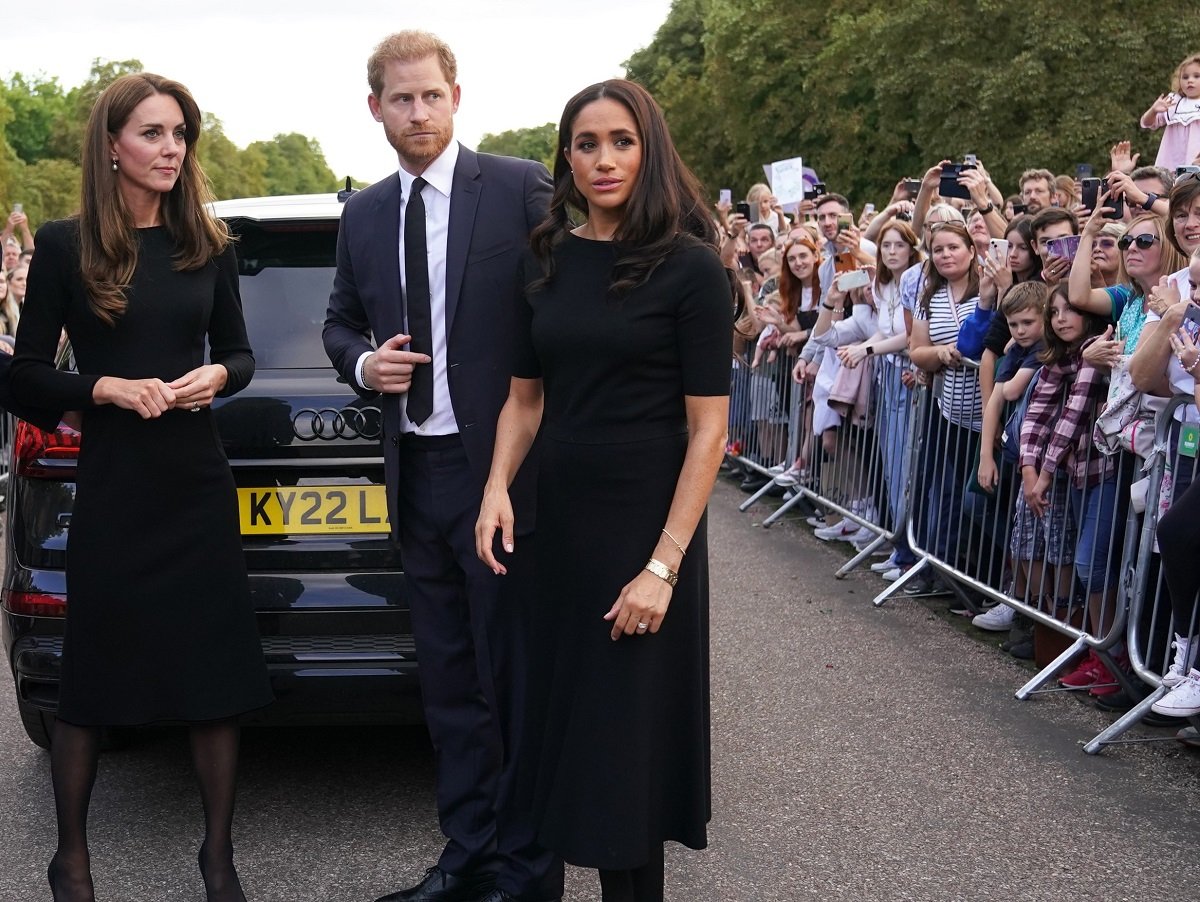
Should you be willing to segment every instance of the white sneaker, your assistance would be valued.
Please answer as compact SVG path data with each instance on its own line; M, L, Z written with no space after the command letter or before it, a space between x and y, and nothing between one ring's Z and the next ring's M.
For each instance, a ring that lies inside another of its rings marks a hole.
M826 520L824 516L820 515L814 515L806 518L805 523L811 527L818 528L826 528Z
M882 561L875 562L870 565L870 571L878 573L884 573L898 566L893 553L893 555Z
M1196 649L1192 647L1192 641L1176 633L1172 646L1176 650L1173 662L1161 679L1162 685L1173 688L1183 681L1195 660L1196 656Z
M972 618L972 625L980 629L999 632L1003 631L1007 632L1011 629L1014 619L1015 613L1012 608L1004 604L998 604L990 609Z
M901 567L897 566L881 574L882 579L889 582L893 582L899 579L903 571Z
M845 518L835 525L823 528L819 528L814 531L814 535L823 541L846 540L856 532L858 526Z
M1182 680L1163 697L1154 703L1151 708L1154 712L1171 717L1190 717L1200 713L1200 671L1193 669Z
M854 543L856 546L860 545L864 546L875 540L878 536L878 533L866 527L856 527L856 531L842 540ZM857 550L862 550L862 547Z

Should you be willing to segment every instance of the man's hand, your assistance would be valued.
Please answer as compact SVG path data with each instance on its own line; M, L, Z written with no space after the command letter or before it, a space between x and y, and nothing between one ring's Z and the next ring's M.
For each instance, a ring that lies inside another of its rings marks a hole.
M414 366L431 363L431 358L425 354L415 353L405 349L411 340L410 335L398 334L389 339L367 358L363 367L363 375L366 385L376 391L383 393L403 393L408 391L411 384Z

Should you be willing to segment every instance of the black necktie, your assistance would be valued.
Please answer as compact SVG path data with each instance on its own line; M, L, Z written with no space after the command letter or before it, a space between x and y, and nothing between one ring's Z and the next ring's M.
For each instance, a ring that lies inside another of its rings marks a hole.
M427 183L422 177L414 180L404 216L405 294L410 340L409 351L433 355L432 328L426 234L426 214L421 192ZM419 426L431 415L433 406L433 382L432 363L415 365L406 405L406 414L410 421Z

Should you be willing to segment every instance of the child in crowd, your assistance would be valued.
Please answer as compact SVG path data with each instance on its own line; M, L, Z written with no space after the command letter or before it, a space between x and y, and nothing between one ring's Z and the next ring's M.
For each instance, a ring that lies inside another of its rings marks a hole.
M1192 164L1200 153L1200 53L1193 53L1181 62L1174 73L1170 92L1160 96L1141 117L1140 124L1145 129L1165 128L1155 165L1167 169Z
M1006 408L1019 424L1042 362L1039 355L1044 351L1043 333L1046 326L1046 302L1051 290L1038 281L1021 282L1009 289L999 309L1012 336L1012 344L996 366L995 388L985 407L981 435L978 480L980 487L991 494L997 491L1000 476L993 451L1014 441L1003 424ZM1074 533L1069 519L1066 480L1053 481L1049 510L1035 517L1022 494L1018 494L1014 505L1009 547L1013 578L1012 595L1038 607L1048 591L1049 601L1070 596ZM977 628L994 631L1010 630L1014 622L1014 609L998 605L972 619ZM1040 468L1043 448L1032 449ZM1005 448L1007 454L1018 456L1018 448Z
M1096 414L1106 399L1105 373L1084 359L1084 348L1093 337L1102 334L1108 324L1106 318L1071 306L1067 284L1060 283L1050 292L1044 325L1043 367L1033 391L1021 429L1020 464L1025 504L1036 519L1047 517L1058 503L1055 475L1065 471L1070 483L1068 490L1077 532L1074 560L1076 575L1088 594L1089 633L1102 637L1113 623L1116 597L1116 567L1109 567L1111 557L1119 556L1122 507L1114 464L1092 446L1091 433ZM1082 663L1059 680L1068 689L1090 689L1097 695L1118 691L1106 664L1090 648ZM1122 642L1111 650L1119 658L1123 653Z

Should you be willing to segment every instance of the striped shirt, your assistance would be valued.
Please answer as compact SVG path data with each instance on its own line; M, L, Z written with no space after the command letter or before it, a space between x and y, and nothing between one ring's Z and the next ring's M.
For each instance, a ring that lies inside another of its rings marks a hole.
M941 389L938 397L942 415L952 423L979 432L982 424L982 409L977 368L965 364L954 368L948 367L941 370ZM973 315L979 301L978 296L964 299L957 304L951 304L948 286L944 286L931 297L927 316L918 304L913 312L915 320L927 320L930 342L935 345L948 345L952 347L956 344L961 324Z

